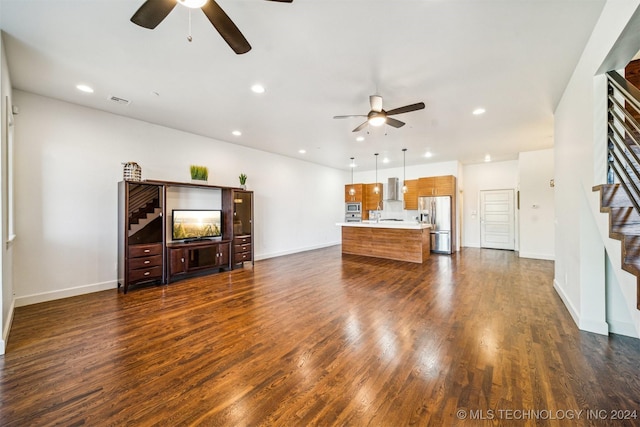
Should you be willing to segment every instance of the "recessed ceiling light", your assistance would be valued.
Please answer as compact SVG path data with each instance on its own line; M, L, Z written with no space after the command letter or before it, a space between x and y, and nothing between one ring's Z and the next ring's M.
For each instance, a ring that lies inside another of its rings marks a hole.
M475 115L481 115L485 113L487 111L483 108L480 107L473 110L472 114Z
M255 93L256 93L260 94L265 92L265 87L259 84L254 84L251 88L251 90Z
M234 130L233 132L232 130L232 134L235 136L241 136L242 134L242 132L238 130Z
M301 154L305 154L306 152L306 150L304 149L300 149L299 152Z
M485 162L489 162L491 161L491 157L488 153L487 156L486 154L484 160Z
M95 91L90 86L83 84L79 84L75 87L79 90L86 93L92 93Z
M383 163L389 163L389 160L386 156L383 160Z
M362 136L358 136L356 139L356 141L360 142L364 141L365 138Z
M432 157L432 153L429 151L427 151L424 155L424 157L428 158Z

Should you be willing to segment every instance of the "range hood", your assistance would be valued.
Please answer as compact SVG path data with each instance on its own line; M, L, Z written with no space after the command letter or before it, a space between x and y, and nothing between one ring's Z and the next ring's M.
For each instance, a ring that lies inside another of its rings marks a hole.
M391 177L393 178L388 178L387 189L387 198L384 200L391 201L399 201L399 190L398 192L399 179L396 177Z

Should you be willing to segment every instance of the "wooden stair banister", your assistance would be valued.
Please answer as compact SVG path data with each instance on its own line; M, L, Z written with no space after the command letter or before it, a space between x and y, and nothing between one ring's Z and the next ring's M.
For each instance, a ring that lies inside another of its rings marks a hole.
M608 85L608 126L607 149L607 184L593 186L593 191L600 191L600 212L609 213L609 237L621 241L621 269L636 276L636 308L640 311L640 125L638 121L640 114L640 90L614 70L607 73Z

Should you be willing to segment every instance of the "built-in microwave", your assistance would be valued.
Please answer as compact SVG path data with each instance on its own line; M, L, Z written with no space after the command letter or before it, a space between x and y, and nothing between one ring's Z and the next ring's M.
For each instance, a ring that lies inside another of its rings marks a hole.
M345 208L345 213L350 214L361 214L361 202L347 202Z

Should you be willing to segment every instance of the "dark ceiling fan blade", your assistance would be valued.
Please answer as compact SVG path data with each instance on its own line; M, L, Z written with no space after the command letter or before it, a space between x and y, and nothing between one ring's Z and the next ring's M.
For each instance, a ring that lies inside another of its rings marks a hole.
M336 119L340 119L356 117L367 117L367 115L344 115L340 116L335 116L332 118Z
M368 121L366 121L360 125L353 130L352 132L357 132L361 130L368 125Z
M398 114L405 113L418 110L423 109L425 108L425 104L422 102L418 103L417 103L394 109L387 111L387 115L393 115Z
M251 50L251 46L242 34L238 28L229 17L214 0L209 0L202 8L203 11L212 24L236 54L242 54Z
M387 116L386 123L387 124L395 128L399 128L405 125L405 123L396 119L388 117Z
M150 29L154 29L158 24L164 20L166 16L170 13L177 4L177 0L147 0L136 12L131 19L132 22L142 27Z

